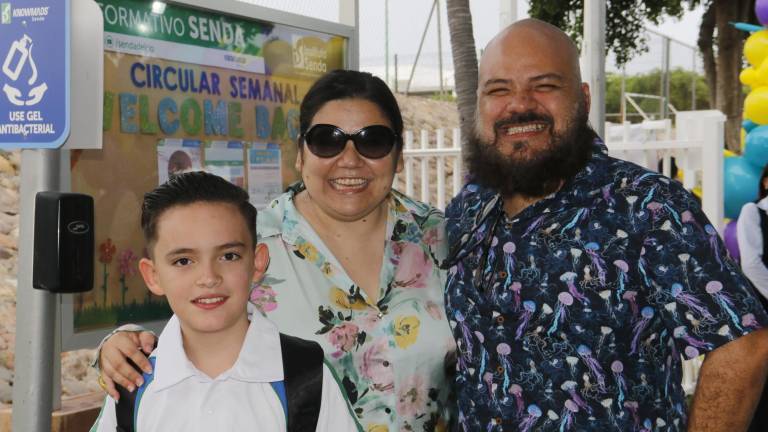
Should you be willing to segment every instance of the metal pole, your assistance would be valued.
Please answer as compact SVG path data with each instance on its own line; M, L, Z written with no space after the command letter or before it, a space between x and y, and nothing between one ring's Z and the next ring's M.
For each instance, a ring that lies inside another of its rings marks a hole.
M339 0L339 23L354 27L353 36L350 40L349 49L350 54L349 59L348 69L355 70L359 70L359 37L360 33L359 22L359 0Z
M59 176L58 150L22 150L20 221L16 326L15 355L15 384L13 388L13 430L33 432L50 432L51 426L53 379L52 369L56 360L55 340L57 295L49 292L32 288L34 221L34 202L37 191L58 190Z
M388 85L390 84L389 77L389 12L389 0L384 0L384 7L385 29L385 81Z
M622 124L626 123L627 119L627 115L626 108L627 110L626 101L626 72L624 68L622 69L621 88L620 110L621 116L621 122Z
M670 39L666 37L662 37L662 58L661 81L661 95L664 99L660 101L660 118L663 119L667 117L669 112L667 106L669 102L670 61Z
M434 0L428 19L425 25L424 29L414 63L412 67L409 79L407 85L405 94L409 93L413 77L420 55L431 20L437 4L437 0Z
M605 122L605 47L606 11L606 0L584 0L584 22L583 26L584 42L584 55L588 71L587 80L589 84L591 97L591 107L589 119L593 128L600 136L604 136Z
M696 62L697 54L697 50L692 50L692 72L691 95L691 111L696 110L696 86L698 75L697 77Z
M442 96L444 92L443 73L443 64L442 41L441 23L440 8L440 4L439 0L435 0L435 6L437 13L437 29L438 49L439 77L439 81L440 95Z
M398 56L396 53L394 56L394 90L396 94L398 91Z

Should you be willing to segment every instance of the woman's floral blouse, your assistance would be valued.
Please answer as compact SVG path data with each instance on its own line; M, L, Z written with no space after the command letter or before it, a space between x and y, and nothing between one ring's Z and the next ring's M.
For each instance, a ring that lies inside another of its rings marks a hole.
M445 257L444 218L439 211L393 191L390 196L384 259L380 277L380 300L372 305L363 290L356 286L317 235L293 206L294 189L280 196L258 215L259 240L268 245L271 259L266 278L252 290L251 301L285 333L316 341L320 343L340 385L344 390L354 416L365 432L446 430L451 419L454 404L449 399L455 360L455 345L444 311L443 289L445 284L445 273L438 269L438 260Z

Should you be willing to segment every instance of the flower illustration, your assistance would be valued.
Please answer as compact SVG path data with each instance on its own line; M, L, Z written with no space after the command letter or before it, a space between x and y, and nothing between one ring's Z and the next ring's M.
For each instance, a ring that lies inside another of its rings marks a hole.
M426 304L426 309L429 315L434 319L440 321L443 317L443 308L433 301L429 300Z
M388 344L386 338L380 338L372 343L362 356L362 360L358 364L360 374L371 382L374 389L381 392L392 392L394 388L394 374L391 365L386 356L387 346Z
M118 255L118 269L120 274L121 294L121 304L125 305L125 297L128 289L125 278L133 276L137 273L136 263L139 257L130 249L123 249Z
M387 425L383 424L371 424L367 426L366 431L367 432L389 432L389 429Z
M414 375L403 385L399 387L397 402L397 412L399 416L406 417L415 417L424 413L428 398L427 389L422 375Z
M417 339L419 333L420 321L416 316L398 316L393 324L394 338L397 346L401 348L406 348L414 343Z
M276 294L272 287L265 285L254 285L250 294L250 302L264 313L274 311L277 307Z
M110 264L116 251L116 247L109 237L105 242L99 245L99 260L102 264L103 276L101 289L103 293L103 299L102 304L106 307L107 287L107 283L109 274L108 269L108 264Z
M357 343L359 329L357 325L347 322L345 322L340 325L333 328L327 335L329 341L333 346L342 351L349 352Z
M354 290L351 294L337 287L335 287L330 290L330 300L338 307L343 309L362 310L366 309L368 306L361 294L360 295L359 290Z
M432 270L432 263L430 257L424 251L420 245L408 242L409 243L401 243L399 247L399 258L395 278L396 283L400 286L414 288L425 288Z
M304 242L297 245L295 251L294 251L296 255L311 262L316 262L319 258L319 254L317 250L310 242Z

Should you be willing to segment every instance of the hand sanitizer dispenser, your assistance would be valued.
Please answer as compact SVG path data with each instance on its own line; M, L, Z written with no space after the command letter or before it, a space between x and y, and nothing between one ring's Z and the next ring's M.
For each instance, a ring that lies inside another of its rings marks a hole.
M33 287L57 293L72 293L90 291L93 286L94 264L94 229L93 224L94 206L92 197L82 194L54 192L40 192L36 196L35 209L33 276Z

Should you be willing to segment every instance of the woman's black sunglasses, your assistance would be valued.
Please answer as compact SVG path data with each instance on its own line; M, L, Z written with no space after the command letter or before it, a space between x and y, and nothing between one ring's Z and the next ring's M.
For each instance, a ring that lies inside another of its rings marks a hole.
M361 156L370 159L377 159L387 156L398 141L397 135L391 128L381 125L373 125L365 127L351 134L347 133L338 127L330 124L316 124L310 128L302 137L310 151L315 155L321 158L328 158L335 157L343 151L348 140L352 140L356 150Z

